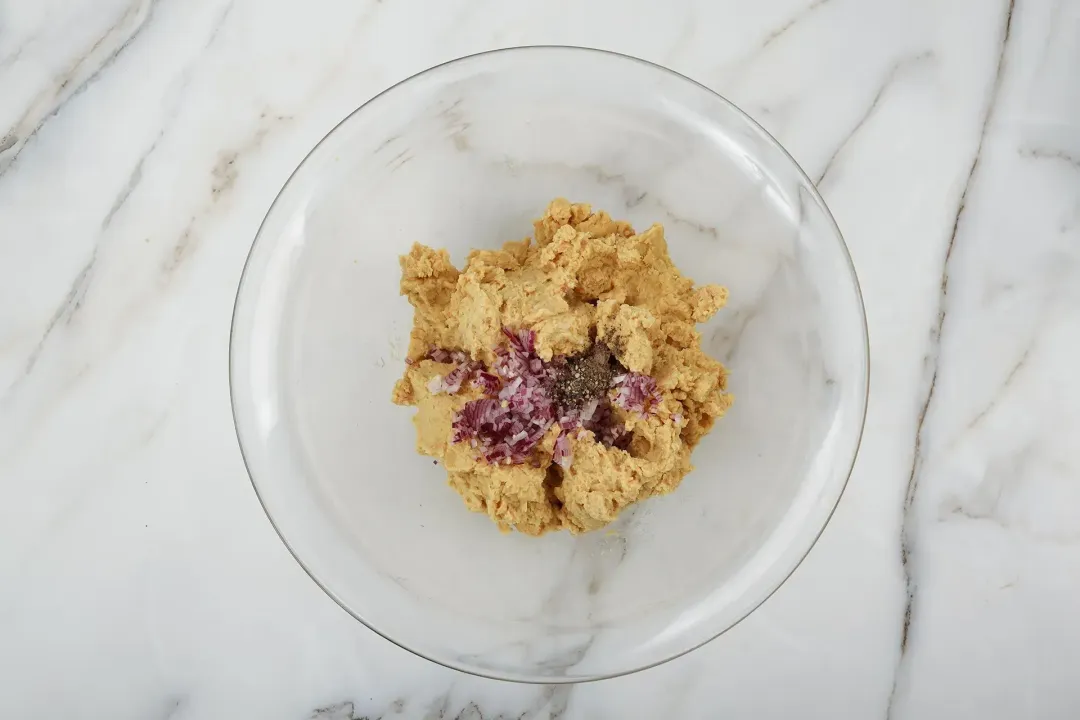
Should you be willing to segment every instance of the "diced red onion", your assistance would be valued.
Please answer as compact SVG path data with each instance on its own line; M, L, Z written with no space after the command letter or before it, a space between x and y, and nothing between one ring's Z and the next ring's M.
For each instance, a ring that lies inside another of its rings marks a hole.
M443 348L435 348L428 353L426 357L436 362L443 363L448 363L461 364L467 362L469 359L466 353L460 350L451 350Z
M429 355L433 360L454 362L458 365L441 380L440 387L448 393L457 393L467 378L488 397L468 402L454 417L452 441L456 443L468 441L487 462L494 464L518 464L527 462L552 425L558 422L560 429L553 453L553 461L566 470L572 461L569 439L571 432L591 431L597 441L606 446L627 449L633 436L612 413L612 402L624 409L648 415L662 400L654 378L638 373L625 373L613 379L614 401L604 398L591 400L579 409L558 409L551 394L552 384L566 358L555 358L548 364L535 353L535 332L528 330L511 330L503 328L508 344L495 349L496 359L490 371L477 362L471 361L460 351L434 350Z
M599 406L599 398L593 398L583 405L580 412L581 425L588 426Z
M513 350L523 355L531 355L535 349L535 332L529 329L521 329L513 331L503 327L502 332L509 340Z
M456 366L443 380L443 390L449 394L455 394L460 391L463 383L475 372L479 371L480 367L479 363L466 363Z
M520 377L517 377L499 391L498 397L502 400L509 400L518 390L525 381Z
M498 400L487 398L467 402L460 411L456 413L452 424L453 432L453 442L461 442L467 439L477 440L483 432L493 432L503 424L503 409Z
M472 384L480 389L484 394L489 396L498 395L501 384L497 376L483 370L477 370L473 375L471 380Z
M532 330L503 331L510 345L496 349L495 375L478 368L472 370L474 379L488 394L497 394L498 399L490 398L470 402L455 416L453 442L472 440L489 463L523 463L554 422L554 409L547 389L543 363L535 354L535 334ZM498 375L506 379L505 384L499 382Z
M553 457L553 461L565 470L570 468L572 461L572 450L570 446L568 433L565 431L558 436L554 446Z
M616 390L616 394L613 400L614 404L625 410L637 413L644 416L649 416L662 401L662 397L658 389L655 379L645 374L631 372L616 377L613 381L613 385Z
M564 413L558 420L559 424L562 429L567 431L581 426L580 412L577 410L571 410Z
M444 363L452 363L456 365L446 376L435 376L428 384L429 391L433 393L445 392L449 394L455 394L459 392L466 381L477 387L486 395L494 395L498 394L501 384L497 376L486 371L482 363L469 360L468 355L458 350L453 351L437 348L428 353L427 357L437 362Z

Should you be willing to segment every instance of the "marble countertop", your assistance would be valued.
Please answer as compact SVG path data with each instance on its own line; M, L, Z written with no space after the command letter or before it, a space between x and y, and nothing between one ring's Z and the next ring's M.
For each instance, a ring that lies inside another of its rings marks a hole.
M1080 374L1073 369L1080 346L1080 0L852 0L517 2L170 0L0 0L0 651L0 718L259 718L264 720L642 718L1080 718L1080 460ZM866 432L853 477L829 528L795 575L748 620L700 650L647 672L582 686L526 686L469 677L414 657L356 623L309 581L274 534L246 478L230 417L226 359L231 306L249 243L271 200L304 154L336 122L376 92L418 70L457 56L500 46L542 43L589 45L637 55L681 71L730 97L776 135L816 180L845 234L862 282L870 328L873 376Z

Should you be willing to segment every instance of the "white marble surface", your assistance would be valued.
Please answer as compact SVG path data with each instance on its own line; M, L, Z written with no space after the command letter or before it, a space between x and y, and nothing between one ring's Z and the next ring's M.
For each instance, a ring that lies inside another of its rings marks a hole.
M0 718L311 718L522 718L1062 718L1080 718L1080 466L1072 449L1080 432L1080 116L1080 0L810 0L646 2L329 0L307 3L253 0L0 0L0 622ZM848 240L863 284L872 342L872 398L860 459L838 511L816 548L788 583L748 620L703 649L653 670L606 682L557 688L506 684L465 676L409 655L354 622L305 577L272 531L247 481L231 424L226 373L229 315L243 260L265 210L296 163L332 125L378 90L434 63L482 49L530 43L582 44L618 50L668 65L728 95L776 135L819 183Z

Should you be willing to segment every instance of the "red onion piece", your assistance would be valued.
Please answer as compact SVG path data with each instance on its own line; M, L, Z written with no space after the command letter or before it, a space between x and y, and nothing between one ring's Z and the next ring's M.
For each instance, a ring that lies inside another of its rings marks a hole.
M471 440L488 463L524 463L554 422L554 410L547 387L543 363L535 354L535 333L530 330L511 331L504 328L503 332L509 341L509 347L498 347L494 374L479 368L472 370L474 379L487 394L497 394L498 399L490 398L470 402L455 416L453 442ZM505 383L498 382L501 375Z
M655 411L655 407L663 401L655 379L645 374L631 372L613 378L613 387L617 390L613 403L621 408L647 417Z
M477 387L486 395L494 396L499 394L501 383L498 377L491 373L481 369L476 371L473 375L471 381L473 385Z
M554 446L553 461L565 470L570 468L572 461L572 451L570 446L568 433L564 430L558 437Z
M494 464L519 464L528 461L536 447L557 420L560 430L553 453L553 461L565 470L571 466L570 433L588 429L602 445L626 450L633 436L612 412L612 403L626 410L648 415L663 400L653 377L637 373L627 373L614 378L612 386L616 391L614 401L607 398L592 399L580 408L558 408L552 397L552 385L565 358L555 358L550 363L542 360L535 352L535 331L502 329L509 344L495 349L496 359L490 371L460 351L434 350L429 355L433 360L458 363L439 383L440 390L453 394L468 380L488 397L468 402L454 417L452 442L469 442L487 462Z

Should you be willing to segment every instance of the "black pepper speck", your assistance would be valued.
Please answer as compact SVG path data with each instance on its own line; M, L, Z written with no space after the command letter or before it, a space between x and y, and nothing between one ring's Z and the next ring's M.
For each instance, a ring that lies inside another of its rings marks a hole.
M583 354L569 358L556 379L553 388L553 396L557 404L564 412L580 408L591 400L602 397L610 387L612 378L623 370L606 345L598 342Z

